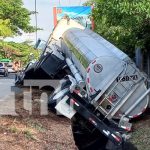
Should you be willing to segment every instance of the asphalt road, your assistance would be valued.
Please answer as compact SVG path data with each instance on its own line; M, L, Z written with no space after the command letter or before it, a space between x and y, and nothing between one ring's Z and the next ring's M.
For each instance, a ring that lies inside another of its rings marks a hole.
M0 79L15 79L15 73L9 73L8 77L3 77L5 76L0 75Z
M6 77L0 76L0 115L11 115L15 114L15 93L12 89L14 88L15 82L15 74L11 73L7 76L9 77ZM20 90L19 88L16 88L14 89L18 91L18 94Z
M15 74L11 73L7 76L9 77L0 76L0 96L3 95L8 91L10 91L8 90L12 87L10 86L14 86L15 80Z
M11 86L12 88L15 84L15 74L10 73L8 76L9 77L0 76L0 101L5 97L9 95L11 91Z

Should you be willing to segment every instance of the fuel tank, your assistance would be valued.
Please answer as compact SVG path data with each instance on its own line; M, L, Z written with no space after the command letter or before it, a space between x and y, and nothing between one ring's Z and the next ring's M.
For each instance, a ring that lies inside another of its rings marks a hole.
M92 101L93 105L109 118L114 117L119 118L127 111L129 107L133 105L140 96L147 90L146 86L144 82L144 76L135 65L131 59L123 52L105 39L92 31L88 29L70 28L63 35L61 39L61 47L66 58L69 58L74 64L78 70L78 72L82 77L86 84L86 89L89 96L94 96L94 99ZM131 118L135 116L139 115L144 111L148 104L148 97L145 97L139 105L135 106L135 108L127 115Z
M124 70L125 66L127 60L131 59L124 53L99 35L88 29L71 28L64 33L62 37L62 44L61 46L65 55L72 60L75 65L79 71L84 80L90 80L90 84L92 84L95 90L98 91L103 89L104 88L106 89L107 84L109 84L116 79L119 74Z

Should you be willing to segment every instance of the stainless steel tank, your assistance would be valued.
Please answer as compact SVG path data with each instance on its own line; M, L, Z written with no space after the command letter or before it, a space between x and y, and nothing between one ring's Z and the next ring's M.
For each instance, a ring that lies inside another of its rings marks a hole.
M65 55L65 57L70 59L75 65L86 84L86 89L89 96L95 96L92 101L93 105L103 113L106 117L110 118L114 117L119 118L127 111L129 107L135 103L136 101L147 89L144 82L144 75L139 71L135 65L128 56L109 42L97 34L92 31L88 29L70 28L63 34L61 42L61 47ZM145 97L128 115L128 117L134 117L141 114L144 111L148 104L148 97Z

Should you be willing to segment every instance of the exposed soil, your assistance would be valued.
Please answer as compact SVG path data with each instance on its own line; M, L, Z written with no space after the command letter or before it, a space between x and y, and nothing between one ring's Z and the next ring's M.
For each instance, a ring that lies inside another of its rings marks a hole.
M150 108L144 115L137 119L133 121L133 132L130 134L132 135L131 138L131 142L135 144L137 146L138 150L150 150Z
M39 111L39 101L36 96L36 92L35 91L33 98L33 114L29 116L29 112L24 109L23 106L23 102L21 99L21 95L17 95L16 106L16 113L20 115L18 116L1 116L0 119L0 150L76 150L71 131L70 121L66 118L57 116L49 112L49 114L45 116L40 116ZM134 122L134 123L131 141L138 147L138 150L150 150L150 117L148 116L135 121Z
M57 116L49 112L49 114L45 116L40 116L39 113L39 101L35 99L36 97L35 95L34 97L32 110L33 108L33 114L29 116L29 112L24 109L23 106L23 102L21 99L21 95L17 95L16 106L16 113L20 115L18 116L1 116L0 119L0 150L53 150L75 150L76 148L74 144L74 143L71 131L70 121L66 118Z

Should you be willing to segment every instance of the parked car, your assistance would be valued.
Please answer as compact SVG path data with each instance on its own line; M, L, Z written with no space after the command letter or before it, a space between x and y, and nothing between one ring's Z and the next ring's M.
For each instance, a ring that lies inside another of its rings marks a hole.
M7 64L0 62L0 75L2 75L6 77L7 75L8 77L8 71Z
M16 72L13 67L13 64L12 63L8 63L7 67L8 71L8 73L15 73Z

